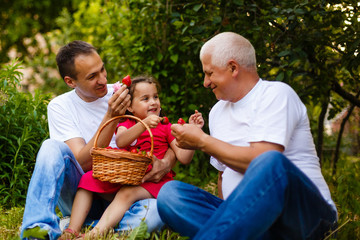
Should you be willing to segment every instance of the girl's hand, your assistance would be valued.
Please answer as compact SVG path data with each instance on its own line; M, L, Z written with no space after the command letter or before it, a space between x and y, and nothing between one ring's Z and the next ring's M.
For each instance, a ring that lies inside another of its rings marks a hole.
M190 116L189 120L189 124L192 124L200 128L202 128L204 125L204 120L201 113L196 110L195 109L195 113Z
M159 116L155 115L150 115L144 119L143 122L149 126L149 128L156 128L159 123L161 119Z

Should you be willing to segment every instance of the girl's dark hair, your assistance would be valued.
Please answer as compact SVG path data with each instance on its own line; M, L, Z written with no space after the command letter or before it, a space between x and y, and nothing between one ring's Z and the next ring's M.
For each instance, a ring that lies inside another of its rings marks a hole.
M129 92L131 99L132 100L136 85L139 83L145 82L151 84L155 84L155 85L157 89L159 94L161 87L159 83L154 77L146 75L139 75L141 76L137 76L132 79L131 80L131 84L129 88ZM160 116L164 116L162 110L160 112ZM128 111L126 111L126 114L128 114L132 115L133 114Z
M64 79L66 75L76 80L77 78L77 73L75 67L75 58L80 55L88 55L95 52L96 54L96 49L90 44L86 42L78 40L75 40L62 47L59 51L56 57L56 59L60 75Z
M137 76L132 79L131 80L131 84L129 88L129 93L131 97L131 101L132 100L134 91L137 84L143 82L155 84L158 91L159 93L160 89L160 86L158 82L154 77L145 75L139 75L141 76Z

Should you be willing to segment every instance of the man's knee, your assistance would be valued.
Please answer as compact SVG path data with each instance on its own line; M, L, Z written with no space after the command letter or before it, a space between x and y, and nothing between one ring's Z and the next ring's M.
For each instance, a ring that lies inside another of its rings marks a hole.
M63 152L68 150L68 146L63 142L58 140L51 139L47 139L42 143L41 147L39 151L43 151L48 153L55 152Z
M57 161L63 161L64 157L72 154L70 149L64 142L52 139L46 139L42 144L37 155L36 164L36 165L40 165L44 164L51 167L51 166L60 164L61 163Z
M158 202L158 206L161 205L168 204L169 200L170 202L172 198L172 196L176 195L176 189L177 189L180 182L173 180L175 181L170 181L163 185L162 188L161 188L157 198Z
M263 168L265 168L266 167L271 169L272 168L277 167L284 166L290 163L289 159L286 158L281 152L277 151L268 151L264 153L255 158L251 163L251 165L255 166L259 165Z
M181 191L181 187L183 183L179 181L174 180L166 183L161 189L158 195L157 200L157 205L160 216L163 214L167 215L168 213L174 211L171 209L178 205L178 201L182 196Z

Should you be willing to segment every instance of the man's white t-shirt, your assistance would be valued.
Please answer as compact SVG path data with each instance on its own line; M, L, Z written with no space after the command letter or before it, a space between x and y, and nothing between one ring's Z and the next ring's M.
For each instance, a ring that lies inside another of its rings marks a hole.
M219 100L213 107L209 115L209 123L210 135L218 139L231 144L239 146L249 146L251 142L265 141L282 145L285 149L283 154L308 176L318 188L326 201L336 209L334 204L331 198L329 189L322 175L319 162L310 129L306 108L298 96L292 88L286 84L281 82L267 81L260 79L253 89L242 99L235 103ZM223 172L222 190L224 198L226 199L243 178L242 174L233 170L211 156L211 164L218 170Z
M61 141L66 141L73 138L83 138L87 144L96 133L108 108L108 99L112 96L113 92L112 84L108 86L108 93L103 97L91 102L85 102L76 94L75 90L73 90L58 96L51 100L48 106L48 121L50 136L51 139L55 139ZM116 147L114 136L109 146Z

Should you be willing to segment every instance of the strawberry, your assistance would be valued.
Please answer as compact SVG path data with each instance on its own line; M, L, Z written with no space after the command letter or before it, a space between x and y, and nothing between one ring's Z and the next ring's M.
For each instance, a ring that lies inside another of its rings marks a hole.
M133 153L138 153L137 149L136 148L132 148L130 152Z
M161 123L164 124L169 124L169 120L165 115L163 118L162 116Z
M182 118L179 118L177 123L182 125L186 123Z
M122 83L126 85L128 87L130 87L131 83L131 79L129 75L128 75L122 79Z

